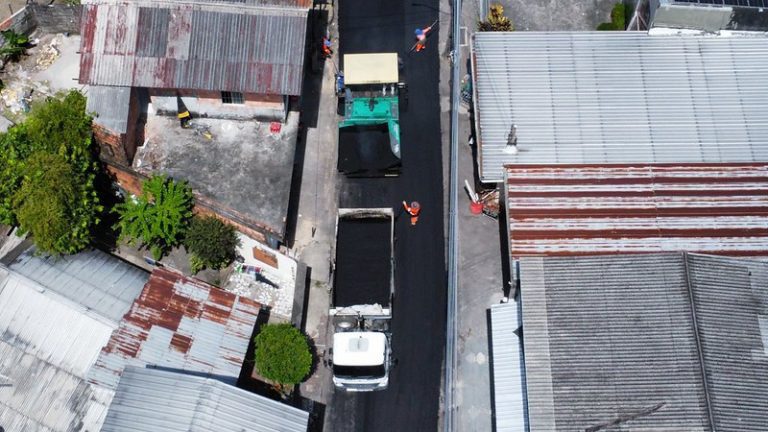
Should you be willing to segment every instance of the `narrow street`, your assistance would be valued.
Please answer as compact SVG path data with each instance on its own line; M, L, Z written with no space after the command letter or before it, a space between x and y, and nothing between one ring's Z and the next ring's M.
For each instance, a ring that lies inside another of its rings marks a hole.
M426 50L419 53L409 50L414 42L414 29L428 26L438 18L438 1L431 0L415 3L403 0L377 0L371 1L339 0L339 53L398 52L403 62L401 80L409 85L408 107L401 106L400 118L403 168L400 177L373 179L340 179L339 207L392 207L398 216L395 229L395 257L396 287L393 311L393 351L398 363L392 372L389 387L385 391L370 393L347 393L335 391L328 409L328 422L331 431L433 431L438 429L441 376L445 332L446 282L443 201L443 180L440 123L438 36L437 27L430 32ZM402 200L421 202L422 211L418 224L412 227L402 212Z

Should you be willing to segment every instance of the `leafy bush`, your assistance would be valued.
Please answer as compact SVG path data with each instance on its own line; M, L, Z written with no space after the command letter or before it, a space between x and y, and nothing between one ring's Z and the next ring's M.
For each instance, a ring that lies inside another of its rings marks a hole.
M504 10L502 5L498 3L494 3L489 8L489 14L486 20L478 22L478 31L485 32L489 31L504 32L513 31L514 29L511 20L504 15Z
M0 48L0 57L2 57L3 66L7 60L18 61L22 55L26 54L26 49L29 44L29 40L27 36L21 34L9 29L0 32L4 41L4 44Z
M34 242L41 251L53 254L68 254L77 252L85 248L90 242L91 226L98 222L97 213L102 210L91 184L78 181L79 176L74 172L72 167L63 156L44 152L37 152L28 159L25 165L23 182L13 199L13 208L22 231L31 233Z
M309 374L313 360L306 337L300 331L289 324L269 324L263 326L260 332L255 338L255 363L257 372L265 378L270 380L281 386L291 386L302 382Z
M219 269L229 264L235 258L236 248L239 243L235 228L215 217L194 217L187 231L184 244L188 252L192 254L190 261L193 273L196 273L204 268Z
M618 3L614 5L611 11L611 22L604 23L598 24L597 30L605 30L609 31L614 30L620 30L622 31L626 29L626 17L628 10L623 3Z
M192 214L193 194L186 182L176 182L164 176L156 175L142 183L142 194L134 199L128 199L123 203L116 205L115 210L120 218L116 227L120 232L120 239L125 240L131 245L141 242L143 246L149 247L154 259L159 260L169 248L178 245L184 234Z

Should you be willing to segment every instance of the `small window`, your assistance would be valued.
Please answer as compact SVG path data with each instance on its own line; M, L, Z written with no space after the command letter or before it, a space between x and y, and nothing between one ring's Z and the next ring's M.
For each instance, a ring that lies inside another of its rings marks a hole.
M223 104L244 104L244 98L242 93L238 92L221 92Z

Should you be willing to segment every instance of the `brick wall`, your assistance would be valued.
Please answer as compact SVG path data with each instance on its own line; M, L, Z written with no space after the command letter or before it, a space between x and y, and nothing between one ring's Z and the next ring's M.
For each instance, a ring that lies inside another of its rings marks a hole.
M99 145L100 157L104 162L115 163L123 165L130 165L129 159L125 149L126 134L120 134L100 125L93 123L92 125L94 141Z

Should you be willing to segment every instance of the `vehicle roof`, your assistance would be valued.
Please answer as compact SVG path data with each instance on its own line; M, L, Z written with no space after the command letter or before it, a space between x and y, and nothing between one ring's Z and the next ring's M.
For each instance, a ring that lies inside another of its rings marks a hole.
M371 366L383 364L386 345L386 337L383 333L375 332L343 332L334 334L333 347L333 360L334 364L344 366Z
M374 54L344 54L344 81L346 85L381 84L389 84L399 82L398 60L397 53L376 53Z

